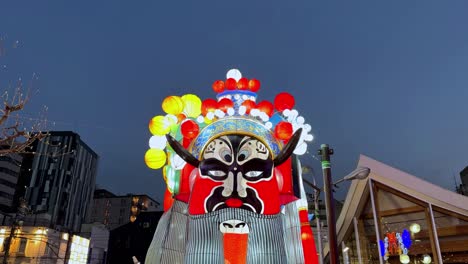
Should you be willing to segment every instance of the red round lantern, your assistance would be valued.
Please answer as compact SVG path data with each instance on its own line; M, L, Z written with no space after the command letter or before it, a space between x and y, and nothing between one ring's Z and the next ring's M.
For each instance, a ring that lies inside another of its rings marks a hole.
M252 92L257 92L260 88L260 81L259 81L255 79L251 79L248 84L249 88Z
M214 82L212 86L213 90L217 93L220 93L224 91L225 87L225 85L223 81L219 80L218 80Z
M293 128L291 123L283 121L282 121L278 123L275 128L275 137L281 140L289 140L292 136L293 132Z
M258 109L263 112L265 112L270 118L273 114L274 110L273 104L268 101L262 101L255 107Z
M234 103L229 99L228 98L225 98L221 99L218 103L218 109L222 110L223 112L227 112L228 107L229 108L233 108L234 107Z
M287 109L291 110L294 106L295 105L295 101L294 97L290 94L285 92L281 92L283 93L280 93L275 97L274 104L277 111L281 112Z
M205 99L202 103L201 109L202 113L205 117L208 112L213 112L216 110L218 103L215 99L214 99L208 98L210 99Z
M236 88L237 83L235 79L231 78L230 78L226 80L225 85L226 89L231 90L235 90Z
M243 104L241 105L246 107L246 114L249 114L251 109L255 108L256 107L256 103L254 101L250 100L246 100L242 103Z
M240 90L246 90L248 89L249 81L247 78L241 78L237 83L237 88Z
M199 133L199 128L198 124L194 121L190 119L186 119L181 125L181 133L185 139L194 139Z

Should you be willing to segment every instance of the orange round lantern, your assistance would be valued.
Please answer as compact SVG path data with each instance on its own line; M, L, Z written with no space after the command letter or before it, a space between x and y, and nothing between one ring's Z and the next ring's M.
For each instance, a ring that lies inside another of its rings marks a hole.
M273 115L274 109L273 104L268 101L262 101L255 107L258 109L263 112L264 112L269 116L271 117Z
M275 137L281 140L289 140L291 137L293 133L293 128L291 123L283 121L282 121L278 123L275 128Z
M223 81L219 80L218 80L214 82L212 86L213 90L217 93L220 93L224 91L225 87L225 85Z
M248 88L249 80L246 78L241 78L237 83L237 88L240 90L247 90Z
M237 83L235 79L231 78L230 78L226 80L225 84L225 88L228 90L234 90L236 89L236 85Z
M205 115L209 112L214 112L216 110L218 103L215 99L208 98L210 99L205 99L202 103L202 108L201 106L202 114L202 115L207 116Z
M178 123L180 123L188 117L184 114L182 113L178 115L177 114Z
M227 98L225 98L221 99L218 103L218 108L223 111L226 112L227 112L228 107L229 108L233 108L234 107L234 103L229 99Z
M188 139L192 139L196 137L197 136L199 132L199 128L198 124L194 121L190 119L188 119L182 123L181 126L181 132L184 138Z
M282 112L287 109L291 110L294 106L295 105L295 101L294 97L290 94L285 92L281 92L283 93L280 93L275 97L274 104L277 111Z
M260 81L259 81L255 79L251 79L248 84L249 90L251 90L253 92L257 92L260 88Z
M255 108L256 106L255 102L251 100L247 100L243 102L242 105L243 106L247 107L246 108L246 114L249 114L251 109Z

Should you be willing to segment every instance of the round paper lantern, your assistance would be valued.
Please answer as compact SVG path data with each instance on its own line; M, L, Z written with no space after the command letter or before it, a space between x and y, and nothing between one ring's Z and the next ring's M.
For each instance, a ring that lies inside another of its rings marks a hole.
M424 255L423 256L422 262L425 264L427 264L431 263L432 260L430 255L426 254Z
M201 104L202 104L201 100L198 96L191 94L187 94L181 97L184 103L184 112L188 117L192 117L194 118L198 117L201 113Z
M175 124L174 123L172 119L168 117L162 116L155 116L150 120L149 125L149 129L152 134L157 136L161 136L166 134L170 132L171 126Z
M234 103L229 99L227 98L225 98L221 99L218 103L218 107L221 111L226 112L227 112L228 107L229 108L233 108L234 107Z
M158 169L164 166L166 162L166 154L163 150L157 149L149 149L145 154L145 162L148 167L152 169Z
M232 78L237 81L242 78L242 76L241 72L237 69L231 69L227 72L226 77L227 79Z
M243 104L241 105L246 107L246 114L250 114L250 110L256 107L256 103L254 101L250 100L246 100L242 103Z
M237 83L237 88L240 90L247 90L248 88L249 80L246 78L241 78Z
M401 254L400 257L400 262L406 264L410 262L410 260L409 256L405 254Z
M170 96L165 98L162 104L162 110L168 114L177 115L182 112L184 108L184 104L182 100L179 96Z
M149 146L150 148L159 149L163 150L166 146L167 140L165 136L152 136L149 141Z
M199 128L198 124L195 121L188 119L181 124L181 132L184 138L188 139L192 139L196 137L197 136L199 132Z
M188 117L184 114L182 113L178 115L177 116L177 123L180 123Z
M215 99L214 99L208 98L210 99L205 99L202 103L202 107L201 111L203 116L207 116L205 115L209 112L213 112L216 110L218 103Z
M295 101L294 97L290 94L285 92L281 93L280 93L275 97L274 104L277 111L282 112L287 109L291 110L294 106L295 105Z
M249 82L248 87L249 85L249 90L251 90L253 92L257 92L260 88L260 81L259 81L255 79L251 79Z
M226 80L225 85L226 89L229 90L234 90L236 89L236 85L237 83L235 79L231 78L230 78Z
M273 115L274 109L273 104L268 101L263 101L259 103L258 103L256 107L256 108L265 113L270 117Z
M223 81L219 80L218 80L214 82L212 86L213 90L217 93L220 93L224 91L225 87L225 85Z
M291 137L293 133L293 128L291 123L283 121L282 121L278 123L275 128L275 137L281 140L289 140Z
M410 227L410 231L413 233L419 233L421 229L420 225L416 223L413 223Z

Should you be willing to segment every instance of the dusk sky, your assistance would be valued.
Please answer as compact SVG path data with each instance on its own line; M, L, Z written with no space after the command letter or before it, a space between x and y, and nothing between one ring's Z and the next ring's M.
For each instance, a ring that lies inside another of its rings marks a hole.
M288 91L296 97L296 108L311 126L315 138L309 148L313 152L326 142L335 150L332 160L334 180L339 179L355 168L360 153L451 190L455 189L454 176L459 180L459 173L468 163L468 1L210 1L47 1L43 0L25 1L6 0L0 4L0 33L6 53L0 56L0 89L21 77L29 85L34 72L38 77L32 88L38 89L23 114L34 116L43 104L48 106L49 130L71 130L80 134L83 140L100 155L97 184L117 194L146 193L161 201L165 185L160 172L147 168L143 158L150 136L147 123L155 115L163 114L161 103L166 96L193 93L204 99L216 97L211 88L213 81L224 78L229 68L238 68L245 77L259 79L262 84L258 100L273 100L277 92ZM309 156L303 156L302 161L314 167L321 186L320 163ZM338 198L345 198L344 186L338 190Z

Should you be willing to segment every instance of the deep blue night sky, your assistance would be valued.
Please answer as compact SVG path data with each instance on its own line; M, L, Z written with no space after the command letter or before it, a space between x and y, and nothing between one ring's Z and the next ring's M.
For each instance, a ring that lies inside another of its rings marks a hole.
M3 1L0 5L0 32L6 52L0 59L0 88L21 77L30 81L33 73L37 73L34 87L40 89L26 109L26 113L33 114L43 105L47 105L51 130L74 130L99 154L101 159L97 183L116 193L147 193L158 199L162 198L163 182L159 171L148 170L143 160L150 136L147 125L151 117L163 113L160 104L166 96L194 93L203 98L214 97L211 87L213 80L224 79L227 69L238 67L247 78L257 78L263 83L258 98L272 100L275 94L286 90L296 96L298 110L312 126L315 138L310 150L318 149L321 143L329 143L335 150L333 161L335 180L354 168L361 153L449 189L454 189L454 176L468 164L468 29L468 1L217 1L33 1ZM314 166L320 179L319 163L309 156L303 162ZM343 198L346 188L342 187L338 193Z

